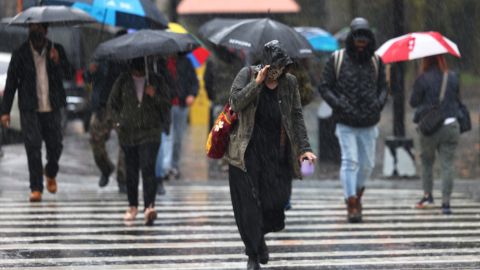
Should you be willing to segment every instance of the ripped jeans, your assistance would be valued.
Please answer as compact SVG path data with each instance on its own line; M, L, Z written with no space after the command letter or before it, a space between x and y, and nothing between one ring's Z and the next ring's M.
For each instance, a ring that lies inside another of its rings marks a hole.
M357 192L364 186L366 181L370 176L375 164L375 156L376 140L378 136L378 129L376 126L361 128L352 127L342 124L337 124L335 133L339 141L341 152L341 161L340 178L342 182L345 198L356 196Z

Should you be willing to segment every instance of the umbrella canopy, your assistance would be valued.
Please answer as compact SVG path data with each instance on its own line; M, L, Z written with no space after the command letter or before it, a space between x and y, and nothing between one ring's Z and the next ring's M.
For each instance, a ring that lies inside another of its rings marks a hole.
M195 69L196 68L197 68L204 64L207 59L209 55L209 51L206 48L202 47L197 47L197 48L187 55L187 56L190 60ZM175 33L180 33L187 34L188 32L181 24L169 22L167 31L169 31Z
M92 23L96 21L89 15L83 11L73 8L62 6L35 6L27 9L21 12L11 19L9 23L15 25L27 25L33 23L47 23L51 25L56 26L61 25L61 26L82 24L87 23Z
M304 36L309 42L316 51L322 51L329 52L337 50L339 48L338 41L328 32L321 28L315 27L295 27L295 30Z
M447 38L436 32L416 32L408 34L390 40L384 43L376 52L382 59L386 63L404 61L416 59L434 55L449 53L457 57L461 57L457 45Z
M161 30L140 30L131 34L123 35L102 43L98 46L94 53L94 58L106 58L110 59L123 60L146 56L153 55L168 55L183 52L193 51L200 44L188 34L182 34L169 32Z
M202 25L198 30L199 35L207 39L208 39L208 37L212 36L216 33L225 28L233 25L241 21L241 19L221 18L216 18L211 20L210 20Z
M313 56L313 49L306 39L292 28L284 24L268 18L263 19L245 19L238 22L219 31L208 37L209 41L215 44L237 49L244 50L250 58L250 60L256 60L260 59L263 49L264 44L272 40L279 40L291 58L303 58Z
M114 26L134 29L157 28L167 28L168 20L159 10L151 0L43 0L41 4L48 5L59 5L59 4L71 6L83 10L95 18L98 22Z

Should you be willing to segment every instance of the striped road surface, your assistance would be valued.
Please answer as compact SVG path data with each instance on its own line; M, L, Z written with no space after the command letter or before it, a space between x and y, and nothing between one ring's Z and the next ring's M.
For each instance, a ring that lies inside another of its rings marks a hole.
M24 193L11 192L0 197L0 269L185 269L246 269L246 262L243 247L235 225L227 185L194 185L167 187L167 195L157 198L158 220L153 227L143 227L141 215L133 224L125 224L122 219L126 204L126 198L114 192L72 192L68 195L46 196L44 202L32 205L24 200ZM270 269L480 269L480 204L470 200L460 194L455 194L452 202L454 214L450 216L441 215L439 209L417 210L412 207L418 197L419 191L405 190L371 189L367 191L364 203L364 224L349 224L345 222L345 211L341 201L341 191L337 188L294 187L293 209L287 212L287 226L284 231L268 235L267 240L271 255L270 263L262 268Z

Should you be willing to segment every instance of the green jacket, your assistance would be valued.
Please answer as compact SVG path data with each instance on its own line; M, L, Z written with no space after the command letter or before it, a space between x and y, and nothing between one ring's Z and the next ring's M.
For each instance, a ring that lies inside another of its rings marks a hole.
M153 98L144 93L141 104L137 98L134 83L130 73L122 73L115 82L110 95L107 106L111 113L113 121L117 124L117 128L119 139L121 145L137 145L152 142L159 142L161 131L170 116L170 111L171 105L166 83L162 78L150 73L150 81L157 91Z
M230 135L230 140L225 157L230 164L246 171L244 156L249 142L253 132L256 110L258 102L258 97L263 85L256 85L255 78L257 71L255 67L244 67L237 75L231 88L230 104L231 104L233 111L237 112L238 118L236 125ZM279 103L282 119L282 124L290 141L292 152L291 160L295 177L301 178L299 162L298 159L300 155L308 151L312 151L308 139L304 121L297 81L293 75L287 73L279 79L278 89ZM251 76L251 70L255 70L253 76Z

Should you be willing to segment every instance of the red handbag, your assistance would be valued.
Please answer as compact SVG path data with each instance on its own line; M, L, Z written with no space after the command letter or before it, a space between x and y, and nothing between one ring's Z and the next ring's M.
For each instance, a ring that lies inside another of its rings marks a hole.
M225 153L228 146L230 133L237 119L237 114L233 112L229 103L227 103L223 110L217 118L208 136L206 147L206 152L208 157L214 159L219 159L223 157Z

